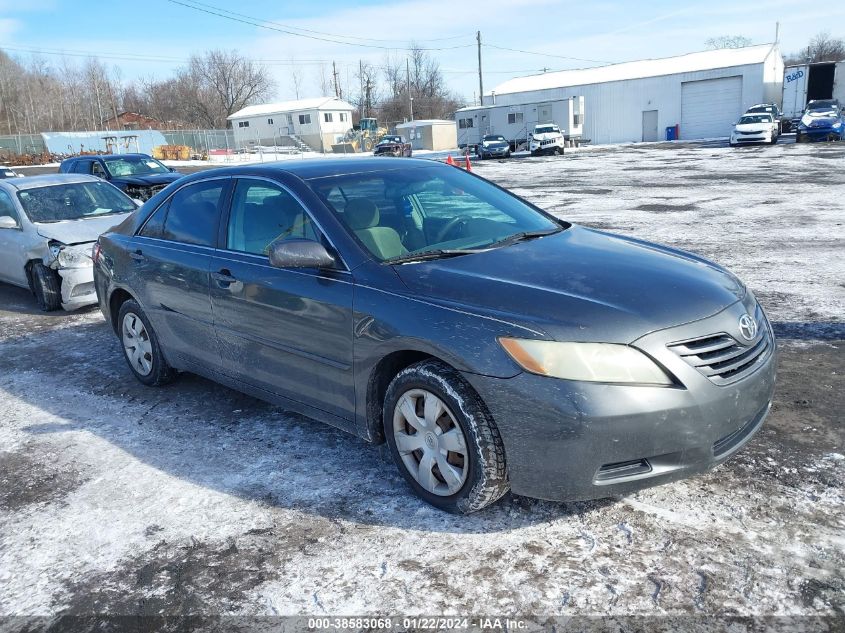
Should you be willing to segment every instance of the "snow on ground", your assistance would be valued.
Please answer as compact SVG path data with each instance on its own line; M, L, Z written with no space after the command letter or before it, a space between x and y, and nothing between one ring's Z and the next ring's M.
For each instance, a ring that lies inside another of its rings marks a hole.
M188 374L166 389L147 389L133 380L122 360L117 341L96 310L42 316L26 292L0 286L0 614L382 614L841 615L845 606L845 435L842 428L843 384L842 210L845 182L841 167L844 147L820 145L723 151L717 148L651 146L586 152L559 158L483 162L475 169L558 214L578 222L694 250L731 267L760 295L776 328L794 338L782 347L779 386L773 411L764 428L739 455L709 474L617 499L564 505L509 496L492 508L466 518L441 514L413 497L383 449Z

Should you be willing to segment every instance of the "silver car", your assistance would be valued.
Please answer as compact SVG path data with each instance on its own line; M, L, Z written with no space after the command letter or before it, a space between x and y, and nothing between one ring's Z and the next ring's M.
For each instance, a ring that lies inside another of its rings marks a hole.
M72 310L98 302L93 281L92 248L99 235L122 221L137 207L137 203L111 184L93 176L60 174L0 180L0 281L31 289L41 309L47 311L59 309Z

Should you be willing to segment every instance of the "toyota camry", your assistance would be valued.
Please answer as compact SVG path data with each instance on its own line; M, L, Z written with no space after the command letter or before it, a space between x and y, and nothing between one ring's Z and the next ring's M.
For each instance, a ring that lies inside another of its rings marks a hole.
M774 386L776 344L766 316L750 290L728 270L693 254L564 222L484 179L454 166L418 159L395 162L364 158L234 167L201 172L170 185L114 229L101 236L94 252L96 289L101 310L114 329L131 372L145 385L163 385L182 371L192 372L328 423L375 443L386 442L400 472L414 492L436 507L459 514L480 510L508 492L552 500L588 499L617 495L706 471L738 451L760 427L769 410Z

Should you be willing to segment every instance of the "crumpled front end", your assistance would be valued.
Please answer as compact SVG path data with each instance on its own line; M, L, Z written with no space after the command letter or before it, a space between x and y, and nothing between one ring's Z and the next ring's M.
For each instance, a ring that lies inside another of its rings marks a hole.
M81 307L97 303L93 274L93 262L91 256L93 243L87 243L68 246L52 241L49 246L49 252L43 259L44 265L58 272L61 279L62 308L68 311L75 310Z

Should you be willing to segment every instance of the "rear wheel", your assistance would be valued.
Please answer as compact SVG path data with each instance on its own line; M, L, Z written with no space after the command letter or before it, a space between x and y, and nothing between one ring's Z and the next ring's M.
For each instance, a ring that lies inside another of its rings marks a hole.
M509 490L504 448L498 429L480 398L455 369L436 360L427 360L408 367L397 375L388 388L384 403L383 414L385 433L392 455L401 473L417 495L435 507L455 514L468 514L492 504Z
M169 383L175 375L175 371L169 365L162 354L157 337L147 317L137 302L133 300L127 300L121 306L118 318L119 333L126 361L136 378L145 385L152 386L159 386Z
M61 280L58 272L45 266L39 262L34 262L31 267L31 277L33 290L39 307L42 311L55 311L61 307Z

